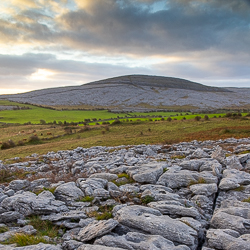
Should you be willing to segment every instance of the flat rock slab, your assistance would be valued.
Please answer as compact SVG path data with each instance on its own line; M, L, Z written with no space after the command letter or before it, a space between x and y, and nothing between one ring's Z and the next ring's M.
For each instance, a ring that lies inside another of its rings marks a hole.
M191 249L195 249L197 242L197 232L192 228L187 225L186 224L174 219L172 219L168 216L162 215L158 210L146 207L134 205L132 206L124 207L117 211L115 218L121 224L135 230L154 235L159 235L175 243L180 244L184 244L191 247Z
M207 239L206 246L217 249L234 250L239 249L250 250L250 238L245 238L244 235L240 237L235 236L233 231L217 229L209 229L207 233Z
M66 212L44 216L41 217L43 221L44 220L48 220L53 222L57 222L57 221L70 219L75 220L85 219L87 218L86 214L82 211L78 210L71 210L73 211Z
M175 246L172 241L168 240L161 236L157 235L146 235L141 233L135 232L130 232L125 235L121 236L119 236L107 235L97 240L96 240L94 244L105 246L116 247L120 247L123 249L130 249L143 250L147 249L160 250L189 250L190 248L184 245Z
M193 207L190 207L190 208L178 205L175 205L169 204L169 201L160 201L156 202L152 202L147 205L150 207L159 210L162 214L166 215L175 216L183 216L192 217L198 219L201 217L197 209Z
M126 172L137 182L142 183L148 183L155 184L157 181L159 177L163 172L163 169L162 164L160 164L154 163L156 164L151 163L149 164L134 166L129 166Z
M82 245L76 249L79 250L124 250L124 248L110 247L102 246L98 245L94 245L84 244Z
M118 221L117 221L113 219L108 219L110 220L98 221L94 221L82 229L78 234L78 235L77 239L83 242L89 241L90 240L99 236L102 236L108 233L112 230L118 225Z
M15 247L4 245L0 245L0 250L60 250L62 249L61 246L55 246L55 245L39 243L38 245L34 245L22 247Z

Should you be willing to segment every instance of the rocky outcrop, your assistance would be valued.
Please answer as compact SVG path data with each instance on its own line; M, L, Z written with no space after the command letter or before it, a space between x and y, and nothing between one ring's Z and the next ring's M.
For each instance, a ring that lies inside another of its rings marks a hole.
M6 164L1 163L0 168L15 170L24 170L31 169L39 174L49 172L53 167L59 177L65 173L71 173L76 176L76 181L61 181L54 183L47 178L41 178L33 181L25 180L14 180L7 184L0 186L0 226L4 232L0 234L0 244L16 233L22 233L28 235L36 235L38 231L29 224L29 216L39 216L40 219L61 227L59 239L51 239L47 236L48 244L39 244L22 248L9 245L0 245L0 249L18 249L31 250L48 249L55 250L92 249L171 250L194 250L198 249L207 250L218 250L249 249L250 236L250 175L249 170L250 154L245 152L250 145L250 138L238 139L231 138L225 140L200 142L196 141L179 143L171 146L166 153L160 145L148 145L109 147L94 147L87 149L79 147L75 150L54 152L41 156L35 156L44 161L34 161L34 155L31 162L28 157L26 162ZM185 159L172 158L176 155L185 152ZM235 146L235 151L227 151L225 145ZM79 173L84 173L85 178L77 177ZM50 167L46 166L46 162L50 162Z

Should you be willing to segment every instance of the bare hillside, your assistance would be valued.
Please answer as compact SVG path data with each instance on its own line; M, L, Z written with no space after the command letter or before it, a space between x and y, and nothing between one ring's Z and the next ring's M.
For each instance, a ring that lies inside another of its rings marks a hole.
M211 108L250 107L250 88L226 88L210 87L197 83L182 79L156 76L133 75L131 76L123 76L94 82L78 86L65 87L37 90L21 94L11 95L1 95L0 99L7 99L13 101L40 105L59 106L83 106L91 108L99 107L123 110L142 110L165 109L179 107L197 109L195 108L207 109Z

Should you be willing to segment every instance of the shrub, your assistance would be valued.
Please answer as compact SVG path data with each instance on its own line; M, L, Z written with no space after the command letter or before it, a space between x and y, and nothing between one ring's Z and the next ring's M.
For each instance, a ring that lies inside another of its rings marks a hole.
M24 146L24 142L20 140L19 142L18 140L17 146Z
M40 120L40 124L41 124L45 125L46 123L46 121L44 120Z
M170 118L169 116L167 119L168 122L171 122L172 120L171 116Z
M29 138L29 143L34 143L35 144L40 142L40 139L37 137L39 136L33 135Z
M8 142L3 142L1 146L1 148L2 150L11 148Z
M118 119L117 119L111 123L113 124L111 125L119 124L122 122Z
M205 115L204 118L205 121L208 121L209 119L208 115Z
M201 119L201 117L200 116L197 116L194 118L196 121L200 121Z

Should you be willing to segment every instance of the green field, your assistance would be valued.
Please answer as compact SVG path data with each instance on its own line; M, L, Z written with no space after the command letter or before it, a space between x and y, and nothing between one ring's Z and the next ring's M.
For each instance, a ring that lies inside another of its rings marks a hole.
M60 111L26 104L22 104L3 100L0 100L0 106L4 105L24 107L28 107L31 109L21 110L4 110L0 111L0 123L25 124L25 123L40 124L40 120L46 121L46 123L59 122L84 122L85 119L89 119L93 122L88 125L93 125L100 120L110 120L110 122L114 121L115 119L123 117L123 121L130 120L135 121L139 119L142 121L148 121L150 118L154 120L159 120L159 117L171 117L174 119L180 120L184 117L187 119L193 119L197 114L186 113L170 112L154 112L144 113L140 112L126 113L112 113L107 110L65 110ZM220 115L222 116L226 114L220 113L222 114L211 114L207 115L211 118L215 115L218 117ZM206 114L198 114L203 118ZM96 120L94 123L92 119ZM153 117L157 116L158 118Z
M225 117L225 113L217 114L208 114L208 119L204 118L205 114L197 114L174 112L129 113L114 114L106 110L86 111L79 110L65 111L54 110L35 106L4 101L0 101L0 106L5 105L17 105L20 107L28 107L31 109L21 110L4 110L0 111L0 143L1 147L0 154L0 160L16 157L22 157L30 155L34 153L44 154L50 151L66 150L78 147L130 145L143 144L167 144L184 141L199 140L206 140L210 139L214 140L232 137L239 138L250 136L250 116L245 114L239 116L235 113L233 117ZM70 122L77 123L86 119L91 119L87 126L72 124ZM112 124L118 117L121 123ZM45 120L48 124L41 124L39 120ZM198 121L194 119L197 115L202 118ZM167 121L167 117L171 117L172 121ZM58 121L67 122L59 125ZM36 140L31 140L34 135ZM6 145L12 146L6 149ZM108 119L109 123L104 124Z

